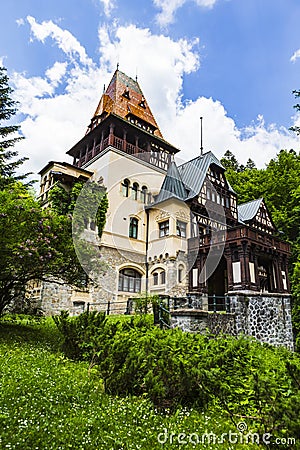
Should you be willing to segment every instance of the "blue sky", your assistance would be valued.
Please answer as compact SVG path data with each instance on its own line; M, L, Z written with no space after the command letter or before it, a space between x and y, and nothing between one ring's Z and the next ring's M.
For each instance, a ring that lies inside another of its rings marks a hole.
M100 97L104 83L107 85L118 61L122 70L132 77L136 75L166 139L181 148L182 159L194 158L199 150L199 117L204 116L204 147L221 157L228 148L244 163L250 156L261 167L282 148L293 148L299 151L299 139L287 129L300 121L293 108L295 100L291 90L300 88L300 0L138 0L11 0L1 5L0 30L0 61L7 67L20 107L19 123L26 140L17 145L20 154L29 156L28 169L37 171L50 160L68 160L64 153L83 135Z

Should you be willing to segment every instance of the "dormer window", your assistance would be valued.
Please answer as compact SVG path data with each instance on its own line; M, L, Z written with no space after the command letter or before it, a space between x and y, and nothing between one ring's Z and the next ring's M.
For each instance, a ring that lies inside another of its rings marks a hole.
M124 91L122 95L124 97L129 100L130 100L130 96L128 86Z
M139 102L139 106L145 109L146 109L146 105L144 97L143 96L141 102Z

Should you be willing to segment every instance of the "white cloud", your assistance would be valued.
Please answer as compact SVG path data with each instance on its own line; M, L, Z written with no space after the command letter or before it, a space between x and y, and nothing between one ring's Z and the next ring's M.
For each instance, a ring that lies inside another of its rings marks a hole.
M186 3L190 0L152 0L155 6L161 9L161 12L157 16L157 21L161 26L165 26L173 22L176 11ZM201 7L212 8L218 0L193 0L197 5Z
M294 53L290 59L291 62L295 62L299 57L300 59L300 49L298 49L298 50L294 52Z
M22 18L18 19L17 18L16 22L18 26L24 25L25 23L24 19Z
M46 71L46 75L50 82L56 86L60 83L66 72L67 68L67 64L66 62L62 63L58 62L55 62L53 66L51 68Z
M103 5L105 14L108 18L110 16L111 12L114 8L115 7L115 3L114 0L99 0L101 4L102 3Z
M92 61L87 55L85 50L78 41L69 31L61 29L61 28L51 21L44 21L40 24L36 22L35 18L31 16L27 16L27 20L31 27L31 31L34 37L40 41L44 43L46 38L51 37L57 44L60 49L67 55L74 60L78 58L82 64L90 65Z
M21 122L22 133L27 138L16 145L21 155L31 156L25 170L38 171L50 160L61 160L72 161L64 153L82 138L99 101L104 83L107 85L119 61L121 70L134 78L137 70L139 83L165 137L168 141L182 149L181 158L189 159L199 155L199 117L203 115L204 145L205 151L211 150L220 158L228 148L234 153L241 163L245 163L250 156L260 168L282 148L299 148L298 138L284 128L265 124L261 116L245 129L238 129L233 119L229 117L224 106L218 101L212 99L199 96L195 101L182 101L183 79L190 73L199 69L198 41L182 39L176 41L166 36L153 34L148 30L131 25L126 27L100 27L99 34L100 68L93 63L85 64L87 59L85 50L72 35L69 41L82 51L73 51L74 45L65 51L65 61L56 62L51 68L45 68L45 76L29 77L21 73L13 75L15 94L20 103L20 111L25 117ZM40 41L47 45L46 36L51 37L60 48L61 42L57 37L66 32L55 25L55 34L49 31L54 24L48 24L42 29L33 18L32 22ZM299 121L299 115L295 115L294 122Z

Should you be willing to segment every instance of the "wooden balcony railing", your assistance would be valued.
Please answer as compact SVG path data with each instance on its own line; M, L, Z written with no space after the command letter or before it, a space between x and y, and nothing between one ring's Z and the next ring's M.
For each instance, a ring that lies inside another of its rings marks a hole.
M149 151L138 146L132 144L121 138L114 136L109 136L103 140L100 144L90 149L76 161L75 165L78 167L81 167L93 158L98 155L103 151L110 145L111 145L117 149L123 151L129 155L133 155L138 158L149 163L161 168L167 170L171 157L170 153L164 152L155 152Z

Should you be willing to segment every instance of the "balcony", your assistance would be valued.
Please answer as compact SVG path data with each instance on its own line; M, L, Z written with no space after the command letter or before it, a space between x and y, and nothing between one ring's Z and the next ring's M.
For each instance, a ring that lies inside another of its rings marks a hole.
M98 145L90 149L73 164L77 167L82 167L88 162L96 156L100 155L107 147L111 146L126 153L146 162L147 162L166 171L168 168L171 158L171 154L165 151L154 151L153 149L149 150L144 149L136 145L134 145L121 138L117 137L113 135L111 135L106 138Z

